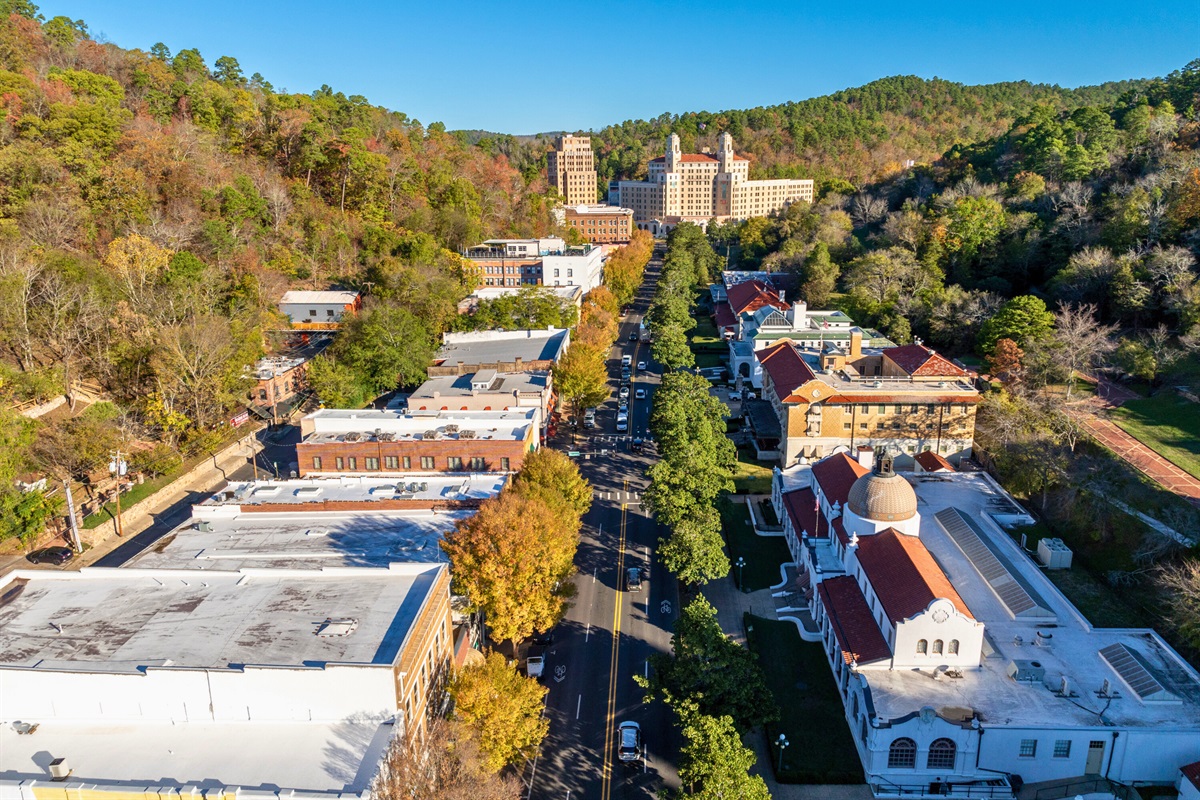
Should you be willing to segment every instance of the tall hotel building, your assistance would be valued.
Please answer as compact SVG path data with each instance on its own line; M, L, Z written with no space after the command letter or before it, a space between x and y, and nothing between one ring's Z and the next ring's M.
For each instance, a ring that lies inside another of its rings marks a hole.
M556 143L555 149L549 152L547 158L549 184L556 188L563 202L567 206L598 203L597 177L590 137L561 136Z

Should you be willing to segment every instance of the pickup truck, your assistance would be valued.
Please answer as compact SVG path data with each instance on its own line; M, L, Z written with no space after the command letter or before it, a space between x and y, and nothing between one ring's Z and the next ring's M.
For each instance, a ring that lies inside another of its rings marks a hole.
M535 648L530 650L530 654L526 660L526 672L529 677L536 679L540 679L544 671L545 661L543 648Z

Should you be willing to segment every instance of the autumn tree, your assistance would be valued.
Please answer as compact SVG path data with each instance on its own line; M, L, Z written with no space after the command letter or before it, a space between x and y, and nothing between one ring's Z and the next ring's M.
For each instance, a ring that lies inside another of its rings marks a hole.
M566 582L573 570L573 561L579 540L577 524L573 526L542 500L525 496L515 491L504 491L496 498L484 502L476 514L462 521L444 537L441 546L449 558L458 591L468 597L472 606L484 610L494 639L515 641L554 626L565 611L570 588Z
M1200 648L1200 560L1193 556L1186 556L1178 560L1161 565L1156 575L1156 581L1169 610L1164 620L1193 648Z
M826 309L835 290L840 270L831 258L828 247L823 243L818 243L804 260L799 269L801 284L800 289L801 295L811 309Z
M1020 382L1023 368L1022 363L1024 352L1012 339L1002 338L996 342L993 351L987 358L993 375L1002 381L1009 384L1015 384Z
M1100 364L1101 360L1116 349L1117 344L1114 337L1118 326L1101 324L1096 318L1096 306L1090 305L1064 305L1054 316L1055 342L1052 359L1066 374L1067 389L1066 400L1070 401L1072 392L1079 373L1090 370Z
M521 496L540 501L560 515L566 523L578 531L581 519L591 507L593 496L591 485L582 476L574 460L560 451L548 448L541 448L525 457L520 470L512 481L511 490Z
M609 397L608 372L603 353L575 341L553 368L552 373L555 390L571 409L578 419L585 408L597 406Z
M479 748L484 771L493 774L530 756L537 748L548 731L549 721L542 716L545 695L549 690L511 667L503 655L493 651L479 664L466 666L455 675L450 686L450 694L454 704L454 716L468 728Z
M371 796L384 800L517 800L523 787L521 781L514 775L493 772L486 768L479 744L472 730L463 722L436 718L428 722L420 736L397 735L389 743L371 787Z

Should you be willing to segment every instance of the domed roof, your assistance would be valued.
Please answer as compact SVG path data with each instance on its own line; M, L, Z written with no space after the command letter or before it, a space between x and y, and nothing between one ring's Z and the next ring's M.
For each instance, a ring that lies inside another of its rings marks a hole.
M890 522L910 519L917 514L917 498L911 485L902 477L893 471L891 457L884 455L878 459L874 471L858 478L852 486L847 496L847 508L860 517L869 520Z

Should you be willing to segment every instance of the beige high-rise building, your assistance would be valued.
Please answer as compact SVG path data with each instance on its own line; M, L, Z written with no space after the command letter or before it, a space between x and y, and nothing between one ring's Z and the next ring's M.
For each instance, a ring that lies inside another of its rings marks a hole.
M616 196L609 201L634 210L634 222L642 229L657 229L686 221L706 222L713 218L721 220L766 216L798 201L813 202L814 181L806 179L749 180L749 159L734 153L732 135L721 133L717 154L682 154L678 134L670 135L666 155L649 161L647 181L618 181Z
M568 206L576 206L582 204L594 204L598 201L597 178L593 153L589 137L562 136L557 141L554 149L547 156L549 184L557 189L562 201Z

